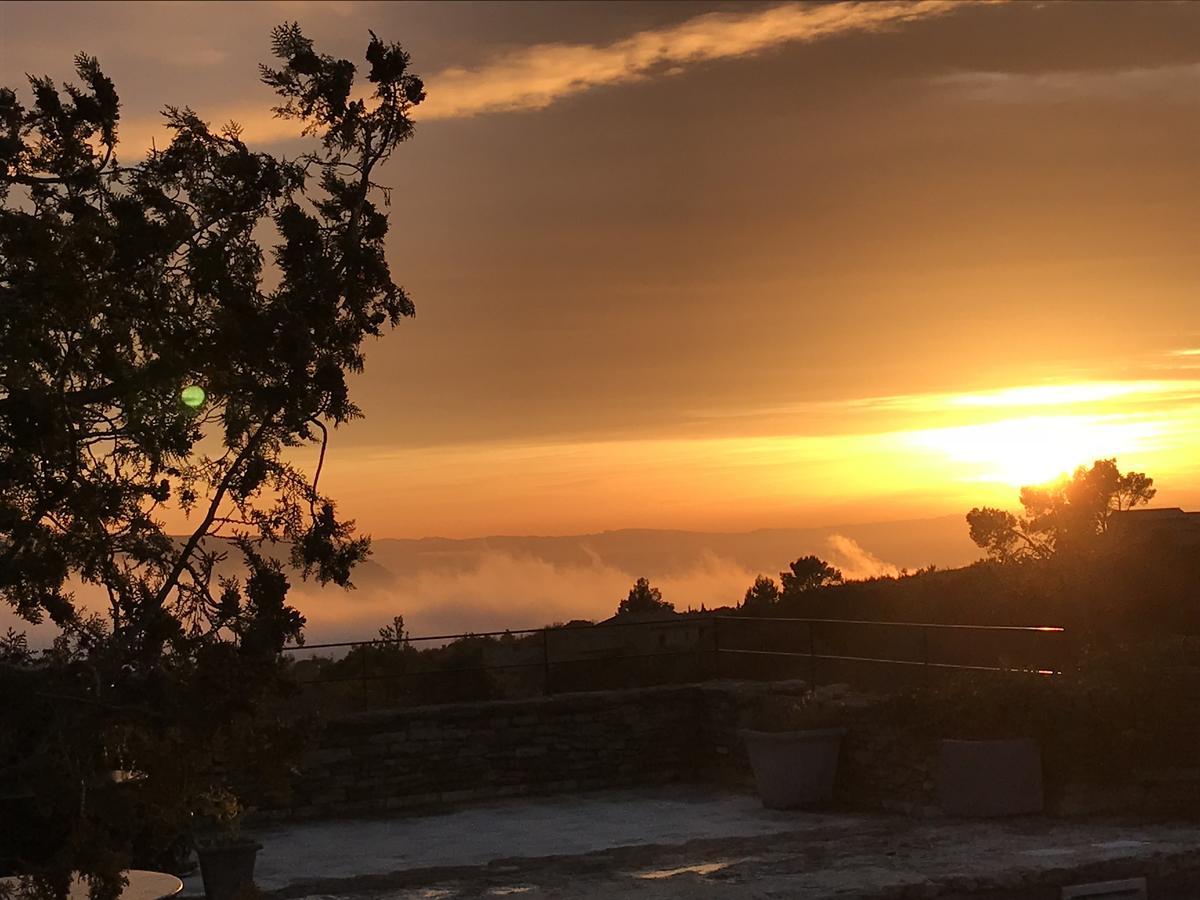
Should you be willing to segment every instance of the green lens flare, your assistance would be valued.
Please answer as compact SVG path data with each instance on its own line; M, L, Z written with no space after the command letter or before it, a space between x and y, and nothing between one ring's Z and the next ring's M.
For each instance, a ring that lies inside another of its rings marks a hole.
M194 409L199 408L205 401L205 393L203 389L196 385L189 385L182 390L181 395L182 402L187 406Z

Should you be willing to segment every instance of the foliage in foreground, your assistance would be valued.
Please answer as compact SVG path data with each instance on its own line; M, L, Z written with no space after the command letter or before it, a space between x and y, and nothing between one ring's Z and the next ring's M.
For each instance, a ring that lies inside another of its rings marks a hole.
M276 772L289 742L269 712L278 698L281 647L301 640L304 616L288 603L288 574L263 546L283 541L300 576L345 586L369 547L318 488L328 430L360 414L349 398L345 374L363 368L363 342L415 310L392 278L383 251L388 222L373 175L414 129L409 112L425 96L402 48L371 38L367 51L369 93L354 92L354 64L317 53L295 24L272 33L278 69L262 67L262 79L283 98L277 114L302 120L321 149L290 160L250 151L233 124L215 132L190 109L166 108L171 143L130 165L118 159L119 95L94 58L76 57L79 84L59 88L48 78L31 78L32 106L23 106L14 90L0 89L0 461L0 596L31 624L48 619L60 632L51 652L34 655L13 635L0 650L0 779L31 793L19 828L6 821L0 864L36 874L43 891L63 896L71 870L93 873L95 894L116 896L121 866L169 866L197 802L211 790L215 771L268 759ZM101 614L83 609L68 587L71 579L102 589L108 605ZM194 528L182 541L169 536L161 513L173 505L189 513ZM214 570L233 547L242 557L246 578L215 578ZM311 476L290 462L303 445L319 445L319 460Z

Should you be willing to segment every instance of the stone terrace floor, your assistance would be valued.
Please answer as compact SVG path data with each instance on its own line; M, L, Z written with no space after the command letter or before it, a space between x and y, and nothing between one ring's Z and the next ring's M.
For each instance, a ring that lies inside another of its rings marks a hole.
M264 846L255 875L259 888L282 898L401 900L499 897L544 898L810 898L989 897L1006 900L1059 898L1061 885L1147 875L1153 898L1200 900L1200 826L1067 821L1036 817L980 822L845 813L783 812L763 809L755 796L710 786L675 785L654 789L621 790L500 802L426 815L291 824L257 831ZM202 894L198 874L186 881L185 894Z

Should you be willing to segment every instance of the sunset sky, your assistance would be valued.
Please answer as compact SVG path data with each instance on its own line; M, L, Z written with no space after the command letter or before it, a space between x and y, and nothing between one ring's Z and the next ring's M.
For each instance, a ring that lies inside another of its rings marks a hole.
M271 120L272 92L257 81L272 25L295 18L323 51L361 61L369 31L404 44L428 87L416 134L381 174L394 191L389 262L419 314L367 350L367 370L352 386L367 417L335 433L323 486L375 537L565 534L629 527L727 530L892 520L963 512L977 503L1015 504L1016 488L1106 456L1156 477L1159 505L1200 506L1200 5L1185 3L556 3L5 4L0 10L0 77L28 97L24 72L67 79L77 50L97 55L123 98L123 156L129 160L163 134L155 110L188 104L209 122L239 121L251 146L288 156L305 147L290 124Z

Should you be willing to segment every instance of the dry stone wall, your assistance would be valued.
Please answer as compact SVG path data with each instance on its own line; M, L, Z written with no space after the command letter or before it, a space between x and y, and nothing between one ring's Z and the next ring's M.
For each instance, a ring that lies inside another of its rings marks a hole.
M753 781L739 734L764 695L799 694L807 689L801 681L767 682L716 681L697 684L570 694L524 700L453 704L362 713L325 722L293 779L291 797L284 803L258 798L258 816L267 819L361 815L530 794L568 792L686 780L750 787ZM933 779L938 742L890 724L873 709L876 699L840 684L817 688L817 696L836 702L844 710L848 733L842 745L836 797L840 804L920 815L938 815ZM1187 770L1165 785L1134 785L1128 797L1104 788L1048 785L1047 810L1070 814L1094 812L1099 797L1131 814L1173 809L1163 797L1194 806L1200 791L1200 772Z
M267 811L279 816L304 817L357 814L525 794L581 790L694 777L711 764L714 751L706 733L705 691L697 684L632 690L580 693L526 700L456 704L365 713L326 722L298 771L289 803Z
M764 694L801 695L808 687L803 681L758 682L716 681L699 684L568 694L524 700L452 704L361 713L328 721L321 727L292 782L292 792L286 803L259 798L259 816L269 819L358 815L520 795L695 780L750 787L752 778L739 732ZM914 810L928 803L928 766L911 748L900 748L883 735L850 736L843 757L847 797L858 805ZM848 688L834 685L817 689L845 703ZM850 699L866 712L871 698L855 694ZM896 766L898 750L903 749L904 765Z

